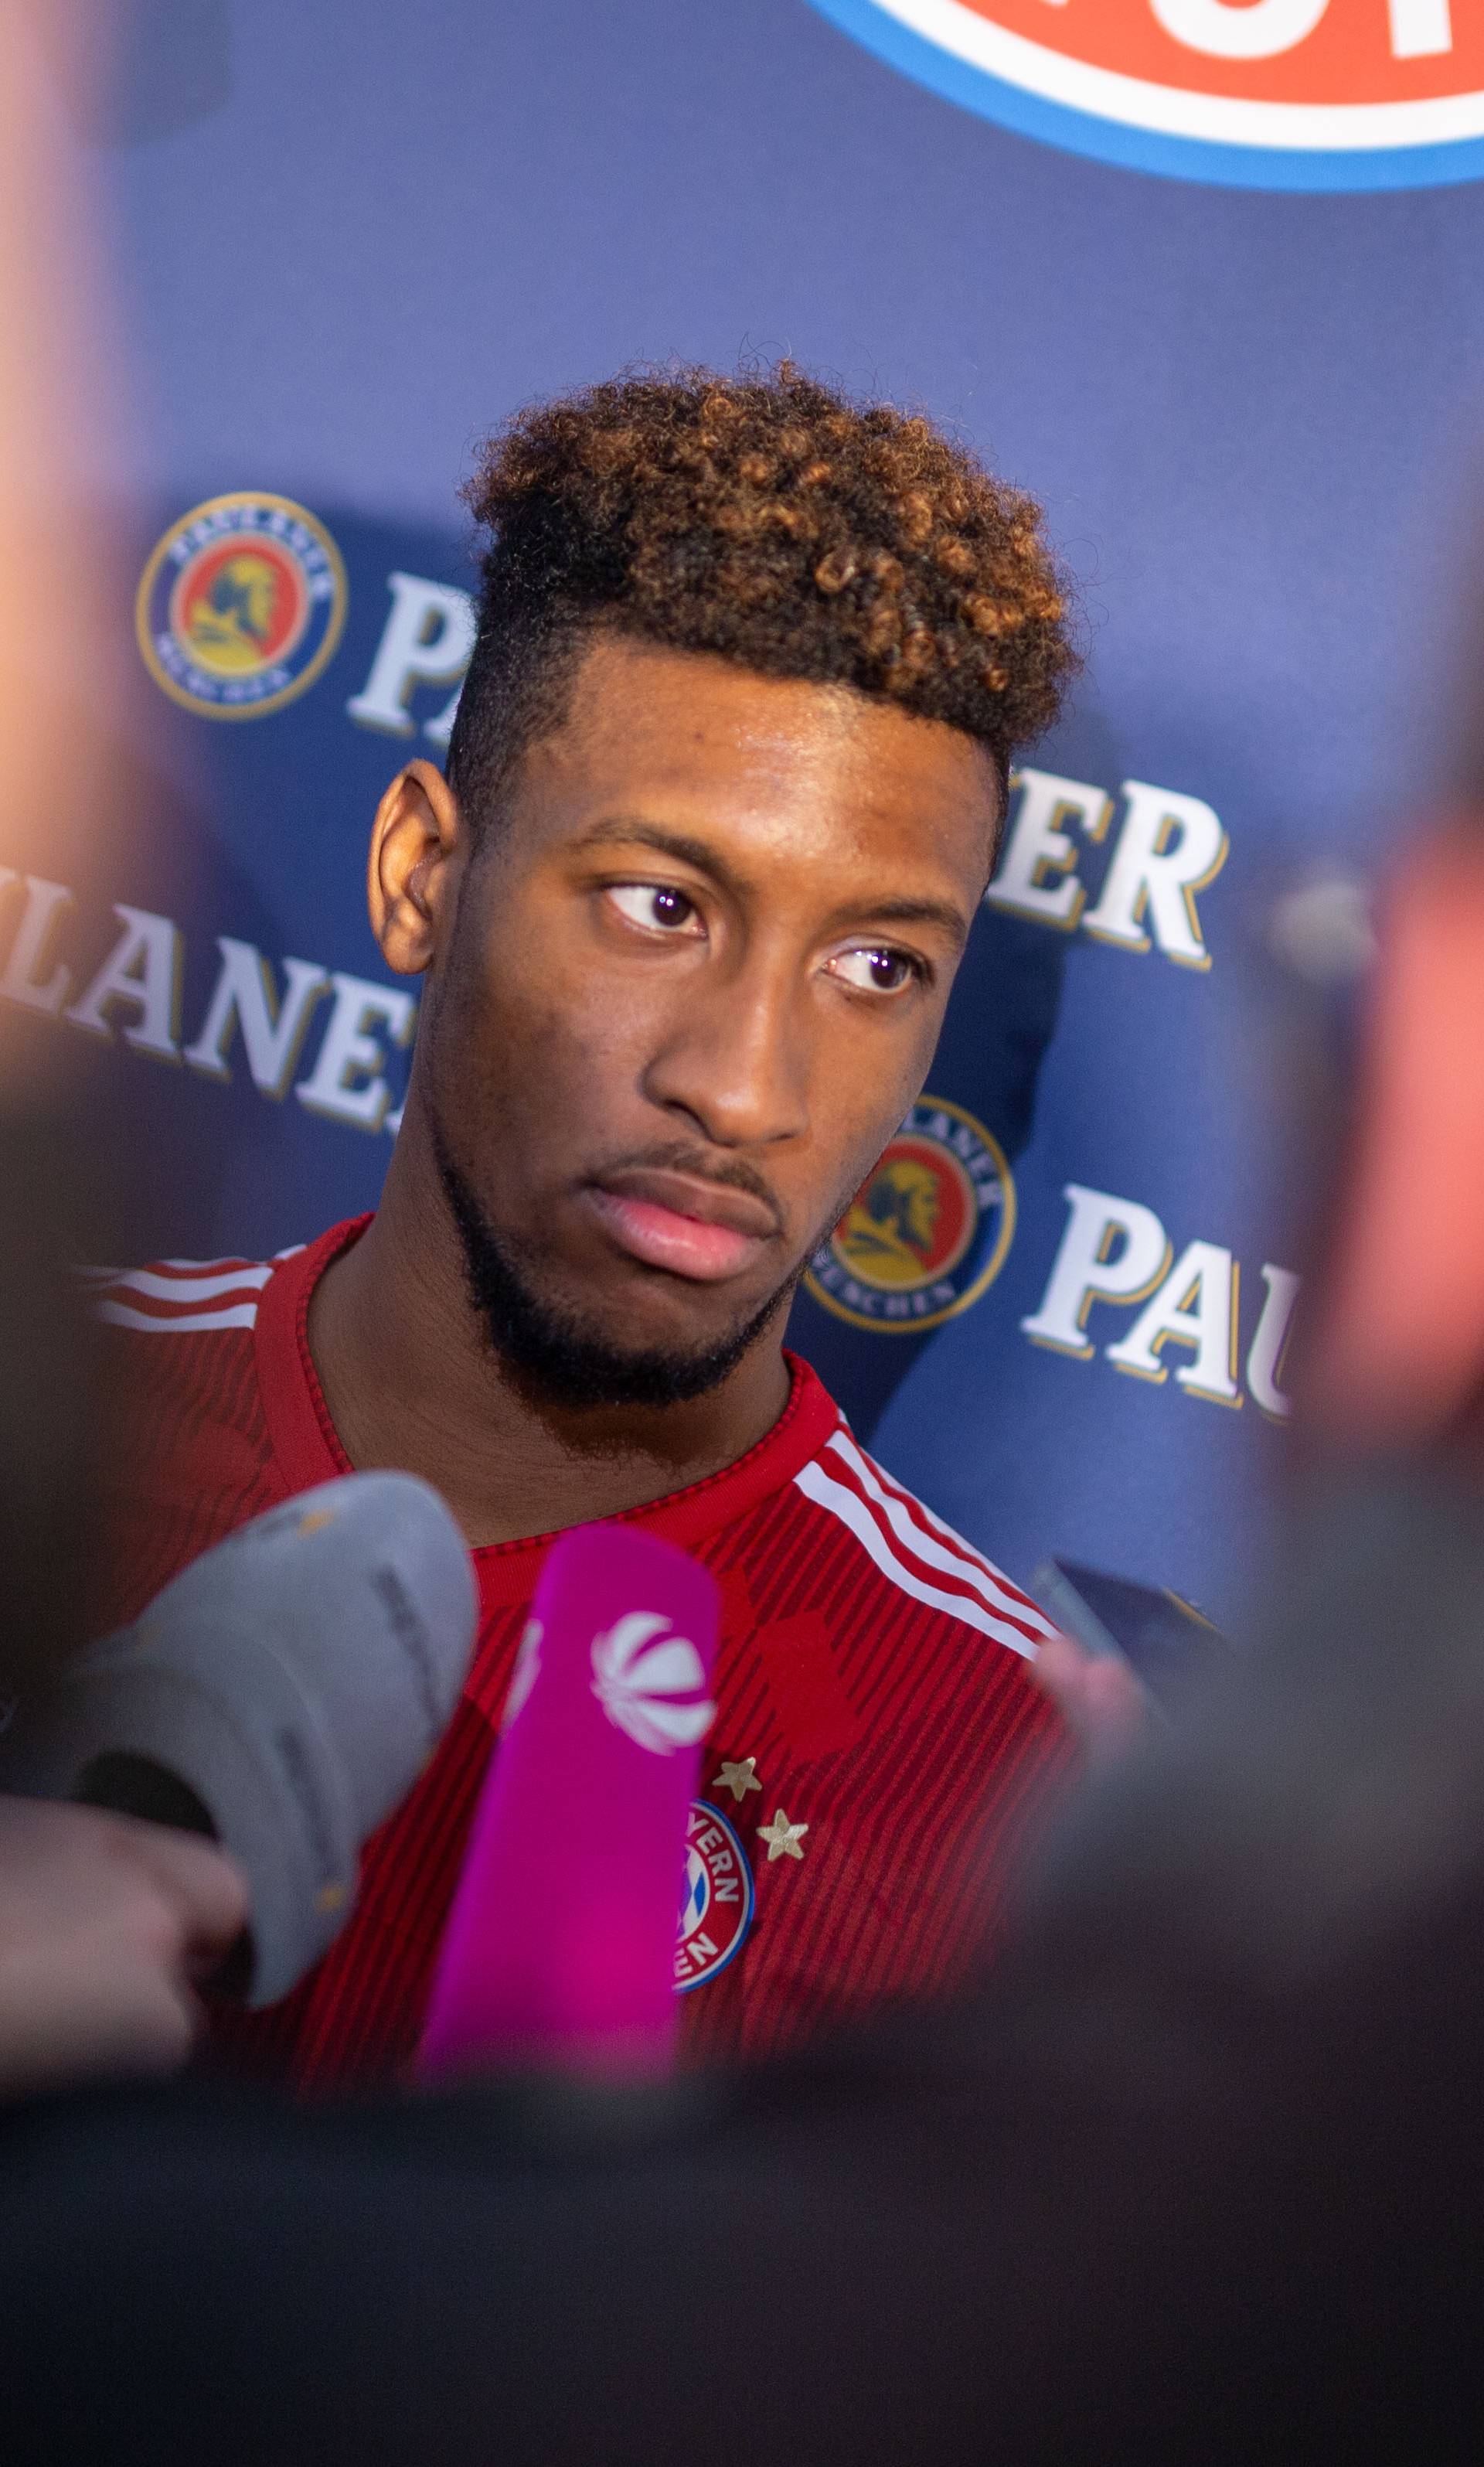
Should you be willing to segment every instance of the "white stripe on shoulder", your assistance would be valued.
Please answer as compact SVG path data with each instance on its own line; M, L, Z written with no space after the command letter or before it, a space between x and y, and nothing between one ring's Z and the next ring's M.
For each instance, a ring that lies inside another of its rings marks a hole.
M173 1270L191 1277L236 1268L256 1272L261 1263L249 1259L240 1255L226 1255L207 1261L171 1257L163 1258L156 1262L157 1267Z
M235 1328L252 1328L256 1323L259 1295L271 1279L275 1264L230 1256L211 1260L163 1259L153 1266L127 1270L88 1268L79 1272L92 1292L97 1317L113 1324L143 1333L194 1333Z
M104 1321L133 1330L156 1334L191 1333L238 1327L249 1328L255 1326L258 1310L257 1302L245 1302L218 1310L195 1311L169 1317L139 1311L124 1303L104 1300L98 1307L98 1316Z
M883 1575L906 1595L950 1616L1027 1659L1034 1659L1036 1646L1024 1634L978 1599L961 1594L951 1594L926 1580L894 1551L870 1506L853 1490L832 1478L815 1458L795 1476L796 1486L815 1504L839 1519L857 1538Z
M845 1432L837 1432L827 1443L852 1471L870 1500L880 1508L898 1542L924 1565L954 1575L974 1588L991 1609L997 1608L1047 1639L1056 1633L1054 1625L998 1568L913 1496L888 1489L879 1470ZM932 1525L933 1531L925 1531L917 1517Z
M122 1274L109 1280L113 1288L129 1290L146 1298L195 1304L203 1303L232 1292L260 1290L274 1274L271 1265L250 1265L226 1273L168 1277L146 1268Z

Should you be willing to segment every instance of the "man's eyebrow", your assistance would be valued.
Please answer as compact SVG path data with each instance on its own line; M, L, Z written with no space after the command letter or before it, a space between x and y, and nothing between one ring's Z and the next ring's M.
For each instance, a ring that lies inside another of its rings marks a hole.
M927 923L940 926L957 944L967 941L972 920L964 917L960 910L950 902L925 898L907 898L903 897L871 904L864 912L871 920L904 924Z
M610 844L646 846L708 874L728 890L740 893L743 883L726 860L708 843L634 817L611 816L596 825L573 845L584 849Z
M718 851L708 843L636 817L611 816L596 825L574 844L579 849L590 849L607 844L648 847L709 875L725 889L739 894L745 887L740 877ZM853 902L841 910L843 925L854 917L864 924L931 924L942 929L957 946L966 942L972 922L951 901L903 895L875 901Z

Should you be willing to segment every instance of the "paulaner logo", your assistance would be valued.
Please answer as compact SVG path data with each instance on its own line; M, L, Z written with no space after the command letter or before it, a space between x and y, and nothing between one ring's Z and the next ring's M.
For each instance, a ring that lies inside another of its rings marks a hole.
M221 719L258 718L281 708L305 690L321 673L338 644L349 600L345 570L333 539L312 514L292 501L259 491L242 491L213 498L178 519L156 544L142 577L136 601L136 627L141 653L157 683L172 699L201 715Z
M1012 1238L1015 1216L1014 1188L1006 1160L988 1131L964 1110L926 1095L915 1105L826 1243L815 1255L803 1279L808 1291L826 1308L854 1324L889 1332L915 1333L937 1325L971 1306L998 1275Z
M1107 161L1195 180L1277 189L1356 190L1426 186L1484 176L1484 13L1473 0L813 0L817 9L894 66L967 107L1030 136Z

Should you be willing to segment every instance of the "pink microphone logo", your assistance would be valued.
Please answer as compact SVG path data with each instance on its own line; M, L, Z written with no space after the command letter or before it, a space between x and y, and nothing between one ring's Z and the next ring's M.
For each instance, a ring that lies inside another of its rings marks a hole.
M709 1729L716 1709L707 1693L706 1671L695 1644L667 1631L671 1622L662 1615L636 1611L595 1639L592 1649L593 1691L611 1722L648 1753L664 1755L698 1745Z

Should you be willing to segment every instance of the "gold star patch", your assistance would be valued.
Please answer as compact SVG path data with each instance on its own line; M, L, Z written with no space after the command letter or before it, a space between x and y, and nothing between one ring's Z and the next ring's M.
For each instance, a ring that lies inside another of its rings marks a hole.
M801 1861L804 1854L800 1845L803 1837L810 1829L808 1823L791 1823L780 1806L770 1824L756 1828L759 1838L768 1843L768 1856L770 1865L782 1855Z
M749 1792L760 1791L761 1785L755 1778L756 1756L752 1756L735 1762L724 1760L712 1787L729 1789L739 1805Z

